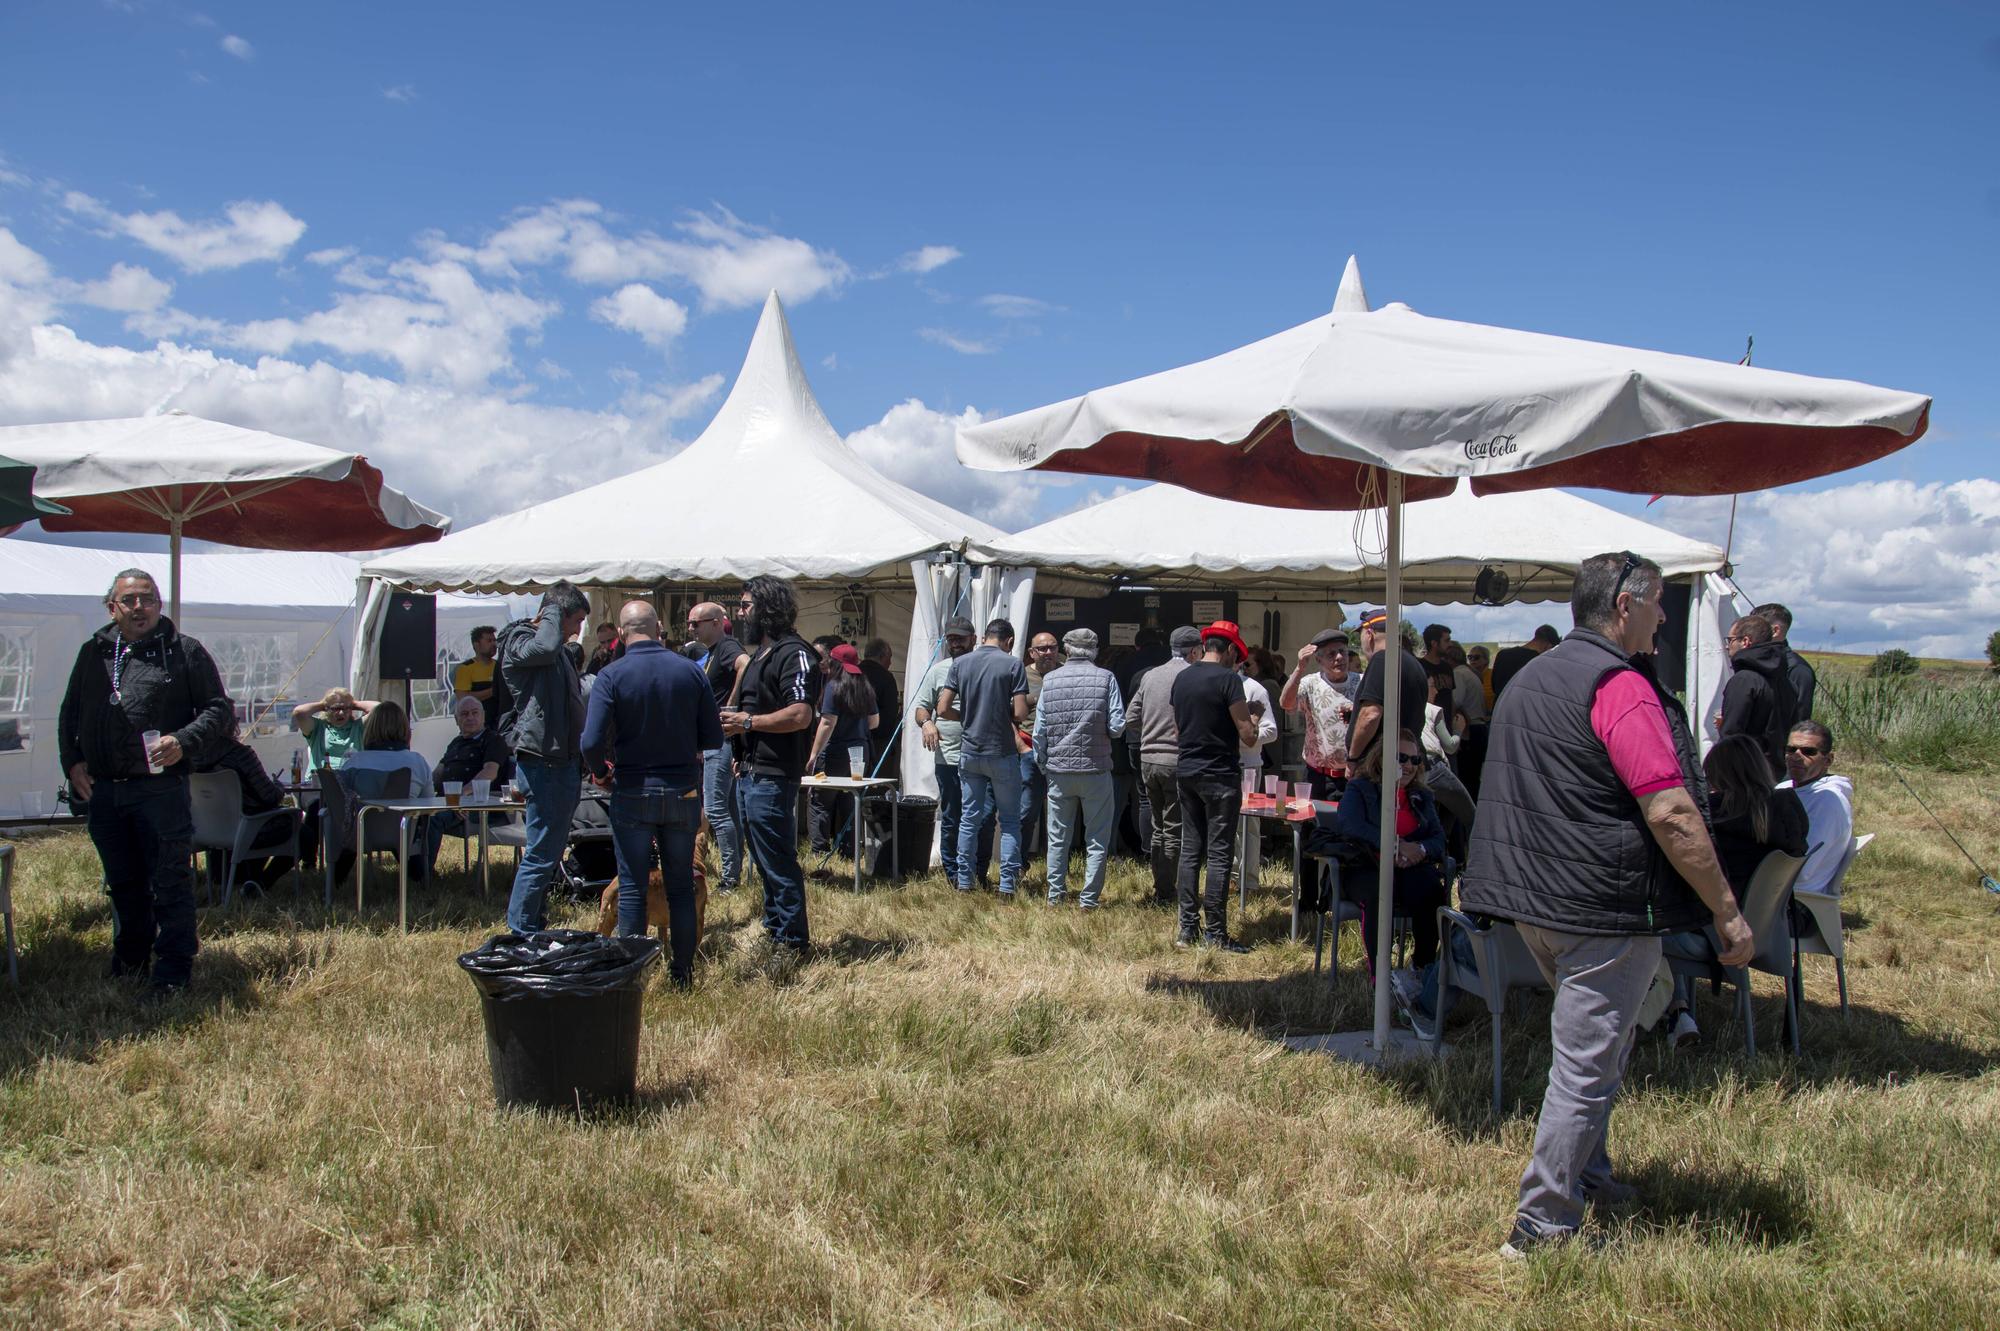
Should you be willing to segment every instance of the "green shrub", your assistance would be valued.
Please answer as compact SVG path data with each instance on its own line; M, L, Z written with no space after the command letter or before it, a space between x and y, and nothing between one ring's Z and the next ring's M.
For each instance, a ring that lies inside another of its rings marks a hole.
M1917 674L1918 662L1912 655L1901 649L1889 649L1877 655L1869 666L1867 673L1870 678L1890 678Z
M1927 681L1904 675L1887 675L1861 679L1821 678L1813 715L1834 730L1837 754L1886 759L1908 767L1950 772L1976 772L2000 769L2000 681L1976 677L1962 685Z
M2000 630L1997 630L1989 636L1986 648L1986 655L1989 662L1989 668L2000 673Z

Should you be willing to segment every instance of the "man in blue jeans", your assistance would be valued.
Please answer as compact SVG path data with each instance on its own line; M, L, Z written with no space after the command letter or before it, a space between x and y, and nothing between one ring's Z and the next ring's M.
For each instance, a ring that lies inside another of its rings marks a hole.
M1023 866L1021 838L1021 755L1026 748L1019 731L1026 716L1028 685L1024 666L1012 653L1015 636L1012 624L1003 618L988 623L980 649L954 660L938 695L939 716L960 722L960 776L963 806L960 820L957 889L971 892L981 824L990 811L998 811L1001 866L998 895L1013 900Z
M797 856L797 798L816 719L819 674L817 652L795 632L797 604L791 583L762 575L744 584L737 617L752 657L742 676L736 706L721 712L722 733L736 742L738 807L748 849L764 881L764 923L769 940L786 958L796 961L810 945L803 872Z
M507 624L499 633L499 665L515 705L508 723L508 740L516 755L516 779L526 792L523 847L508 906L507 926L519 934L544 929L547 892L568 839L581 788L580 744L584 717L583 696L576 666L564 647L580 631L589 611L585 594L565 580L551 585L536 616Z
M938 793L937 820L939 854L946 880L956 885L958 881L958 832L962 809L962 788L960 778L960 722L938 716L938 699L954 662L974 649L975 627L963 617L952 617L942 627L942 655L929 666L912 699L912 718L919 727L923 746L932 753ZM994 823L990 817L981 829L977 870L977 879L984 884L990 864Z
M734 892L740 880L743 845L743 836L736 809L735 778L735 755L728 744L720 744L704 754L703 795L704 811L716 844L721 874L719 892ZM691 639L701 648L695 662L705 673L718 708L730 706L750 658L729 631L728 618L721 604L705 601L689 610L686 628Z
M646 891L652 856L657 851L669 912L670 976L676 987L688 987L697 945L693 873L696 836L701 822L703 752L723 747L719 713L707 676L691 660L661 644L659 617L649 602L634 600L621 607L617 626L624 653L598 673L589 698L582 743L583 760L594 782L612 789L610 818L619 873L618 932L643 936L647 930Z

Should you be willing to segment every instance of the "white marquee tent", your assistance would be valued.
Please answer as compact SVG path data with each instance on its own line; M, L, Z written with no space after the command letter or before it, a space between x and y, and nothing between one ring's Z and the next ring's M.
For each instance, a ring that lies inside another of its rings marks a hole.
M597 610L609 614L623 595L655 596L669 616L705 595L732 600L742 580L761 574L793 579L801 585L801 630L908 642L902 663L912 683L934 656L941 619L957 612L979 619L1003 601L1016 614L1026 612L1033 573L967 567L958 557L969 540L998 538L999 530L888 479L855 454L830 424L811 391L776 292L768 298L736 382L708 428L676 456L642 470L369 562L362 571L377 582L355 656L365 672L379 615L373 610L390 585L424 589L527 590L565 579L593 590ZM906 786L928 794L931 765L910 758L922 750L914 735L905 734Z
M269 552L184 555L182 626L214 654L248 740L272 770L287 764L299 738L289 730L290 707L350 679L359 563L336 553ZM0 540L0 816L31 812L52 813L61 774L56 729L60 705L79 647L108 620L103 601L115 573L132 566L158 571L165 556L9 540ZM505 620L507 605L489 598L441 597L437 608L440 657L464 658L471 626ZM434 760L451 736L448 718L420 720L415 746ZM418 698L420 715L443 703L442 691Z

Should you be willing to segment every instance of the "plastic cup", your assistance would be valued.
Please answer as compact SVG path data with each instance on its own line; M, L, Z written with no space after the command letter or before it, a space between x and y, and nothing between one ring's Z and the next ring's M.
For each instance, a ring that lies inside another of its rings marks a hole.
M847 749L850 776L857 779L866 777L867 771L866 746L849 745Z
M455 781L447 781L442 783L442 793L447 807L457 808L460 803L463 790L463 783Z
M475 780L469 783L470 787L469 793L472 801L476 804L483 804L490 801L490 780Z
M1264 778L1264 792L1275 801L1283 793L1284 783L1280 777L1271 776Z
M1294 798L1299 801L1311 802L1311 786L1309 782L1299 782L1294 784Z
M154 774L161 774L166 769L154 761L153 754L154 747L162 738L162 732L155 730L148 730L142 733L142 746L145 755L149 773Z
M1241 793L1246 798L1254 794L1256 790L1257 775L1255 769L1245 769L1241 775Z

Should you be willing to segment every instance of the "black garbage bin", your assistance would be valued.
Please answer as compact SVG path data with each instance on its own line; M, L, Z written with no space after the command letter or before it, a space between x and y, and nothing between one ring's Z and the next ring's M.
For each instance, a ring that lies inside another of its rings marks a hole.
M650 937L605 937L586 931L554 930L530 934L502 934L458 960L480 992L494 1096L498 1105L580 1109L629 1102L635 1093L644 985L648 969L660 959L660 942Z
M883 835L870 868L872 877L884 878L920 876L928 871L937 804L936 800L920 796L897 795L894 824L897 834L893 855L887 832L890 820L885 807L880 816ZM871 801L871 808L883 807L887 801Z

